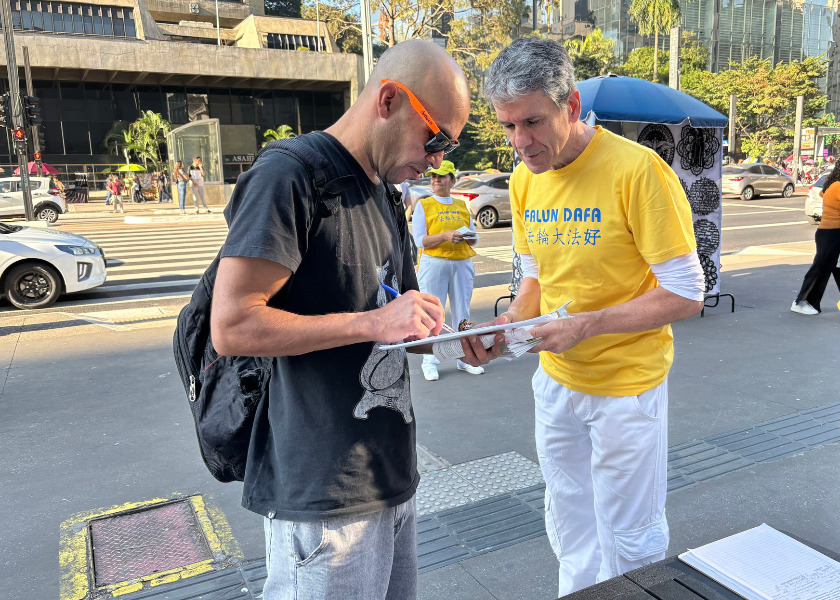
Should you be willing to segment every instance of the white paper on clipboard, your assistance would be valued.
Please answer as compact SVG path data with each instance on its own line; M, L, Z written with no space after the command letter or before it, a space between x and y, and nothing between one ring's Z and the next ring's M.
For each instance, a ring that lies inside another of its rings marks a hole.
M469 336L487 334L518 329L527 329L566 316L566 307L572 302L569 301L554 311L532 319L511 323L487 326L451 333L447 333L418 340L385 345L380 345L379 348L383 350L388 350L404 348L458 339Z

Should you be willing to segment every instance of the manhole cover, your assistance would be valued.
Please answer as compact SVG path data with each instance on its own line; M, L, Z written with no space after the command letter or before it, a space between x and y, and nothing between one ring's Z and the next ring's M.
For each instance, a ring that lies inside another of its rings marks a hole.
M182 567L214 558L205 540L188 500L183 500L160 505L134 512L115 515L91 521L90 527L95 583L96 587L118 583Z

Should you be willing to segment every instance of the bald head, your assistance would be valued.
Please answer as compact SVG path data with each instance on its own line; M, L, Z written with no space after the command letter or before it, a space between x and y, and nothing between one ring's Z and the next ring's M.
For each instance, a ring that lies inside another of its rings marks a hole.
M400 43L386 51L379 60L367 84L354 105L327 131L337 138L351 153L374 181L381 177L392 184L422 175L430 165L437 167L442 159L443 150L431 154L425 146L437 133L430 121L450 140L458 139L468 119L470 110L469 86L462 70L455 60L436 44L425 40L412 40ZM406 88L419 100L424 110L422 116L411 102ZM383 84L382 80L396 81Z
M466 77L457 62L441 47L429 41L415 39L399 43L386 51L379 60L365 88L364 93L377 92L383 79L390 79L401 83L410 89L421 99L433 94L443 94L449 97L451 109L458 111L465 110L469 114L469 88Z

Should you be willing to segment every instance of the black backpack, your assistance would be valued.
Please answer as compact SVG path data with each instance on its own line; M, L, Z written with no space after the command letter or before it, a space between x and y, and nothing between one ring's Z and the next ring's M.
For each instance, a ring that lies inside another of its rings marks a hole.
M175 361L189 401L202 458L213 476L221 482L244 481L246 463L254 419L259 404L267 399L273 359L264 357L219 356L213 346L210 331L210 318L213 289L221 256L217 256L205 272L193 293L190 302L179 313L173 341ZM331 200L348 184L356 185L354 177L343 177L327 182L328 166L324 157L303 141L291 140L278 140L265 146L255 158L254 164L268 151L284 152L296 158L308 170L318 205L317 215L337 210L338 202ZM399 200L391 186L386 184L386 191L399 226L400 238L404 237L406 225L404 215L400 220Z
M173 340L175 361L190 404L202 457L211 474L221 482L244 481L245 467L255 413L260 402L267 397L273 359L265 357L219 356L213 346L210 331L210 318L213 289L220 259L219 254L206 270L192 295L190 302L180 311ZM305 166L310 175L318 203L326 185L326 166L324 157L303 141L299 142L293 139L279 140L266 145L255 158L254 164L267 152L278 151L291 155Z

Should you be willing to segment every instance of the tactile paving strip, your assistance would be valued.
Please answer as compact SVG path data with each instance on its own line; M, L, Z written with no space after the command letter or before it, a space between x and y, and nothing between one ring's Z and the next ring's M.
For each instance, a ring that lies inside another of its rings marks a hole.
M416 497L416 509L419 517L460 506L502 494L542 484L542 476L538 465L516 452L506 453L423 473Z
M693 485L753 465L770 462L801 453L828 444L840 441L840 403L832 403L783 416L742 429L728 432L674 446L669 448L668 471L668 490L672 491Z

